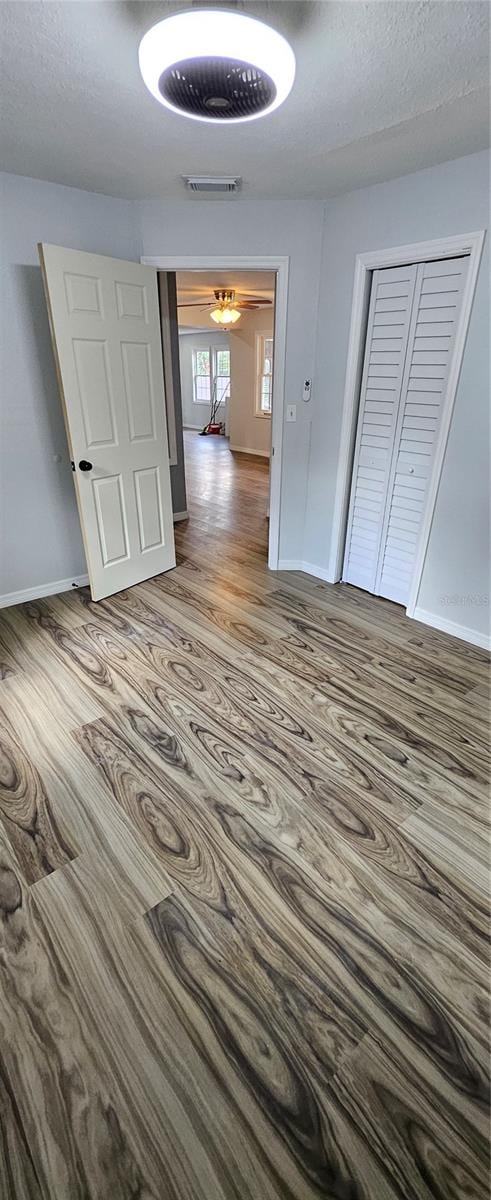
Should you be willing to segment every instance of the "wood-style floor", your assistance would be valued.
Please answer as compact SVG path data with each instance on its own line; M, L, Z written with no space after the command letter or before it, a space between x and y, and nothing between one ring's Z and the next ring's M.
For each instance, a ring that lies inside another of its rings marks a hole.
M413 1200L483 1200L488 1194L487 718L485 653L407 620L400 608L343 585L331 587L299 574L271 574L265 566L267 463L230 453L224 440L187 435L190 522L177 525L178 569L96 605L81 590L3 611L0 628L1 801L0 806L0 1195L17 1200Z

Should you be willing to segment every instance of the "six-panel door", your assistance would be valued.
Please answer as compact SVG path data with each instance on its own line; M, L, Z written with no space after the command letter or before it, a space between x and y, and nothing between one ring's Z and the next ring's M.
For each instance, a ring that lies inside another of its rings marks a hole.
M75 482L92 594L96 600L175 566L175 559L159 310L155 270L141 265L44 244L40 249L52 333L71 455L75 466Z

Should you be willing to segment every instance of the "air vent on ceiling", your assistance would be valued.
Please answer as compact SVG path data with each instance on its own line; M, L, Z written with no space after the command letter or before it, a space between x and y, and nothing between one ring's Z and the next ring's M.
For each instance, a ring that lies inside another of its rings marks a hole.
M211 177L189 176L183 176L184 181L188 189L194 192L223 193L232 193L238 191L241 183L241 177Z

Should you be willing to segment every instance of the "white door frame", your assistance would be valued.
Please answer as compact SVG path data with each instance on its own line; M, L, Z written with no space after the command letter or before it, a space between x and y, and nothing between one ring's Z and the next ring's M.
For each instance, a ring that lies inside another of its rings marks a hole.
M431 475L416 553L413 577L406 612L412 618L416 607L430 533L462 361L485 235L485 230L449 237L357 254L356 258L344 397L328 575L329 582L338 583L342 574L348 508L351 485L354 446L358 416L360 386L364 355L364 343L371 279L374 270L469 254L469 268L463 293L452 358Z
M278 570L282 477L282 456L284 409L284 396L289 256L193 255L163 255L159 256L141 256L141 262L160 270L174 271L251 270L276 272L275 318L274 333L274 365L272 407L272 435L270 465L270 500L268 566L273 570Z

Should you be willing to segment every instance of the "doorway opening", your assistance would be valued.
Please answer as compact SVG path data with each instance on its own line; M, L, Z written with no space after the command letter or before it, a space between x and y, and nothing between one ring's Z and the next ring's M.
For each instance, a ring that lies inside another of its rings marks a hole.
M171 326L174 307L178 362L175 356L172 384L175 432L174 493L176 497L176 539L183 550L187 542L195 550L200 538L212 534L218 549L240 551L266 563L270 545L270 497L275 355L276 271L211 268L205 271L188 270L160 273L160 293L166 291Z
M163 312L162 335L165 356L166 339L172 341L172 337L178 338L176 274L180 272L211 272L215 279L220 272L231 272L235 277L242 272L253 274L253 283L257 287L257 278L262 272L273 273L275 277L274 310L274 367L272 380L271 445L269 464L269 505L267 566L273 570L277 570L280 556L280 525L282 488L284 400L289 262L288 256L274 255L162 255L142 256L141 262L157 270L160 288L164 274L168 281L174 277L174 320L171 312L166 319ZM166 388L169 428L172 422L172 414L169 410L169 397L171 390ZM169 435L169 448L172 462L172 439ZM171 475L176 473L171 465ZM179 350L178 344L176 354L178 360ZM180 509L175 504L174 511Z

